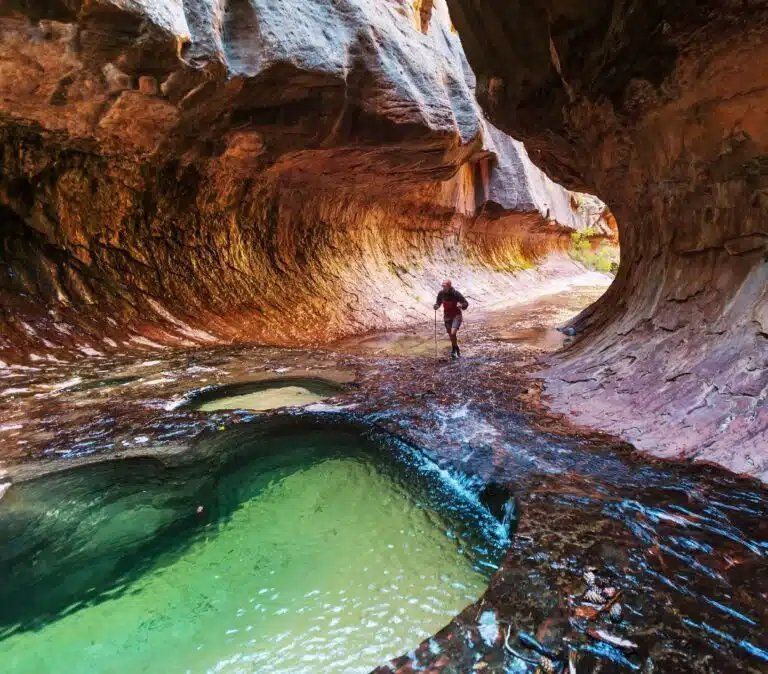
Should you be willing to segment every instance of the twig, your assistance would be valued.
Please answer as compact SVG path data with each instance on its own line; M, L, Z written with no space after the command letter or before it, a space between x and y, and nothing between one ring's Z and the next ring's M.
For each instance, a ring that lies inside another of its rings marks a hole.
M512 625L510 624L507 630L504 641L504 645L507 651L516 657L530 664L538 665L539 661L528 657L516 651L509 643L509 639L511 632Z

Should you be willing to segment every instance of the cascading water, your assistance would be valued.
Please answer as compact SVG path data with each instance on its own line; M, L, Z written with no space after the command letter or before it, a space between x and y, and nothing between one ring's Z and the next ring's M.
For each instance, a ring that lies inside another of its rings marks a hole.
M716 469L647 461L608 437L581 435L528 411L518 395L532 385L511 375L527 354L519 342L495 342L495 331L523 328L536 321L557 324L553 316L579 299L561 299L468 321L464 329L466 357L459 363L437 362L431 357L234 347L168 352L146 359L103 359L0 371L6 413L0 430L8 454L17 461L0 480L0 493L14 482L0 502L3 567L0 606L3 663L38 673L64 662L75 673L85 657L103 656L102 646L122 639L127 649L103 659L104 669L141 661L140 647L161 663L172 640L145 641L158 632L181 640L174 657L181 658L211 635L216 663L234 657L227 644L243 654L271 648L270 623L243 623L245 616L264 619L241 602L256 578L279 622L286 595L267 594L273 577L258 578L261 550L282 550L269 558L290 560L293 549L327 532L335 575L325 576L331 588L341 575L359 580L347 565L374 552L366 574L382 572L380 588L393 579L390 569L405 569L413 582L386 596L405 610L389 621L374 615L366 627L344 633L357 644L361 669L393 653L405 653L385 673L412 664L425 670L444 661L461 671L524 671L524 665L503 644L533 656L519 638L528 632L559 655L566 646L578 653L577 673L639 671L678 674L764 672L768 656L765 634L768 545L768 495L763 487ZM287 371L325 378L358 371L358 381L316 411L282 409L265 415L242 410L201 412L179 403L191 391L211 390ZM269 433L257 441L256 426L274 431L322 418L325 438L333 420L387 429L386 442L373 442L374 452L327 454L328 444L350 445L323 441L322 462L303 461L300 434ZM191 586L220 598L228 618L195 635L192 625L210 606L202 600L177 612L149 611L144 600L174 605L158 590L164 578L180 593ZM593 567L601 586L620 590L622 609L616 621L585 605L584 570ZM253 539L243 531L279 532L284 516L298 514L290 541L266 535ZM625 654L595 639L594 627L638 646ZM279 468L281 455L290 474L275 481L291 489L259 489L259 480ZM330 562L307 554L296 576L302 583ZM29 482L29 477L82 462L100 463ZM102 612L133 602L135 621ZM321 657L332 650L312 640L301 656ZM211 562L240 570L231 577L207 573ZM428 569L444 569L447 560L451 572L430 582L420 577ZM362 586L368 607L379 605L366 575ZM398 535L405 523L429 534L414 538ZM407 540L427 542L433 552L398 546ZM298 602L320 601L311 588L305 588ZM512 519L515 536L508 542L505 515ZM338 604L326 600L329 623ZM387 636L393 646L373 653ZM453 572L466 587L451 587ZM384 550L370 536L396 546ZM423 339L431 339L433 326L426 324ZM264 450L278 462L265 462Z

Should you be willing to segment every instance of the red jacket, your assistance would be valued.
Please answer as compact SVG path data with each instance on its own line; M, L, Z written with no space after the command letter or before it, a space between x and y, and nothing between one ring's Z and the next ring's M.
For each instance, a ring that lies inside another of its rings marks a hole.
M462 309L468 309L468 303L462 294L453 288L451 288L447 291L441 290L437 296L436 304L438 308L442 304L444 313L444 319L449 320L461 315Z

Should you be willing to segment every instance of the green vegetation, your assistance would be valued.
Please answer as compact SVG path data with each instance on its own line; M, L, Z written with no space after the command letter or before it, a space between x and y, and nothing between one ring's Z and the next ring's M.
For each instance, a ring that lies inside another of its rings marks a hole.
M571 233L571 244L569 255L589 269L613 275L617 274L620 256L619 247L603 238L599 231L593 228L588 228L579 232Z

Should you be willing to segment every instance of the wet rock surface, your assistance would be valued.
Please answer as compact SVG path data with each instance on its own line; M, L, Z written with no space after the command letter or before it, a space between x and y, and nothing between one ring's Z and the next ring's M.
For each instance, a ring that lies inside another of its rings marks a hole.
M763 487L711 468L642 460L614 437L591 434L541 410L542 400L578 421L610 430L657 456L712 462L765 479L767 439L765 161L766 19L764 2L539 3L451 0L452 17L479 77L478 88L442 2L191 2L105 2L40 5L13 1L0 7L0 371L4 471L0 497L11 481L91 460L184 452L197 436L258 418L250 411L199 413L182 407L189 391L287 374L353 382L349 391L318 405L275 414L336 414L385 429L410 442L517 529L511 549L483 600L389 669L407 671L550 671L758 672L766 669L766 497ZM430 311L423 331L372 335L323 349L316 345L349 335L422 321L438 280L451 274L460 288L493 302L567 276L560 251L573 231L591 223L610 235L612 219L599 209L580 214L569 195L542 175L519 144L487 122L474 100L475 90L495 123L526 140L536 163L573 188L598 190L617 214L624 248L619 276L607 294L560 333L553 329L574 314L570 298L466 325L465 358L455 364L433 353ZM531 380L540 351L571 343L542 373L547 391Z
M443 336L435 359L431 323L379 341L360 339L317 350L234 347L187 351L171 350L142 359L93 359L78 365L49 364L4 372L2 395L11 411L2 428L8 473L5 479L20 480L43 471L116 456L161 455L182 452L204 431L213 432L261 418L247 412L201 413L183 409L184 393L208 385L241 382L254 377L313 376L346 383L347 391L314 407L271 413L320 415L354 420L393 433L434 460L440 471L508 520L514 532L510 550L481 601L462 612L436 636L379 671L487 672L534 671L536 662L546 671L543 655L559 667L573 665L576 672L762 672L768 660L764 630L768 592L768 497L763 487L713 468L644 460L629 446L608 436L578 432L563 419L541 413L538 384L529 378L543 349L540 340L496 339L497 335L546 332L566 322L584 303L597 299L603 288L577 287L532 304L485 313L468 312L462 333L464 358L451 363ZM610 601L618 595L620 615L611 615Z
M768 3L761 1L653 2L449 0L451 15L478 79L478 96L494 123L525 141L533 159L558 181L600 194L615 214L620 228L622 263L613 289L573 323L585 340L546 374L552 405L560 411L578 410L580 421L618 434L643 450L667 457L696 457L765 479L768 468L768 380L766 224L766 120Z

